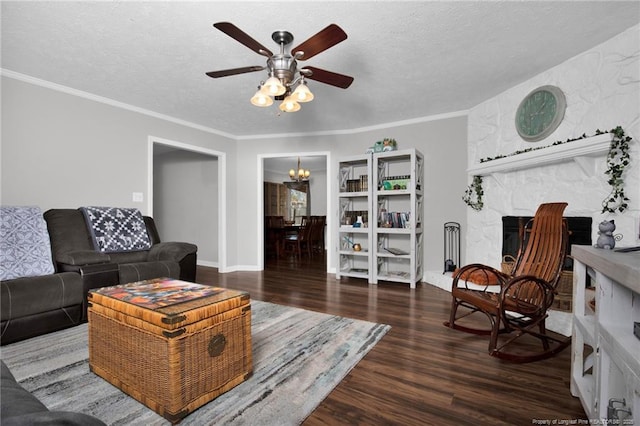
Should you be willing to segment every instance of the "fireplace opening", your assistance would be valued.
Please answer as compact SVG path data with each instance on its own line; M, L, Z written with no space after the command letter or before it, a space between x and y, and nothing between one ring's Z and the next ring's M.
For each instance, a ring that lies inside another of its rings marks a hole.
M510 255L516 258L526 223L533 218L526 216L505 216L502 218L503 224L503 235L502 256ZM565 217L568 223L569 235L569 244L567 254L571 255L571 244L584 245L591 245L592 217ZM563 270L573 270L573 260L567 256Z

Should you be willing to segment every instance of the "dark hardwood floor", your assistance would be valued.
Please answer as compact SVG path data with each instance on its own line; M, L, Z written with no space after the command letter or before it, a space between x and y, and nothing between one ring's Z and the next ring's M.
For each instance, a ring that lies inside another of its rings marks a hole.
M248 291L252 299L264 301L391 325L391 329L330 394L303 424L310 425L358 424L365 425L530 425L539 420L561 421L586 419L580 401L570 395L570 347L553 358L529 364L514 364L499 360L487 354L487 337L468 334L446 328L442 323L448 318L450 299L448 292L427 284L420 284L414 291L404 284L384 283L369 286L364 280L352 279L337 280L333 274L326 274L323 261L296 260L290 259L276 260L270 259L263 272L239 272L219 274L215 268L198 267L197 282Z

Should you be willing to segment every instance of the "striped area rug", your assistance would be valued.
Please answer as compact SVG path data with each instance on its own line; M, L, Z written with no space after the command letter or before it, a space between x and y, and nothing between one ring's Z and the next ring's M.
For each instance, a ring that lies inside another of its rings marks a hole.
M252 336L254 373L251 378L192 413L182 421L180 425L299 425L383 336L391 328L386 325L351 319L253 300L252 305ZM111 425L166 425L171 423L88 370L87 324L83 325L1 347L1 356L19 382L36 396L51 410L77 411L92 415Z

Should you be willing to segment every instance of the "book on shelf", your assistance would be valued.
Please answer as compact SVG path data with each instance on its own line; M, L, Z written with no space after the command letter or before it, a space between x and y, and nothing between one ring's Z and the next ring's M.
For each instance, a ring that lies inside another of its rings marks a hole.
M385 275L389 277L396 277L405 278L405 279L410 277L410 276L409 272L399 271L388 271Z
M379 216L379 222L378 226L382 228L411 228L410 216L410 212L391 212L381 211Z
M341 221L341 225L345 225L347 226L352 225L356 223L358 216L362 217L363 223L368 224L368 210L348 210L344 212L344 215Z
M364 192L368 191L368 175L365 174L356 179L348 179L346 182L346 192Z
M385 247L384 250L395 255L407 255L410 253L406 251L398 248L389 247Z
M384 190L405 190L409 188L410 182L410 175L403 175L401 176L389 176L384 178L379 186L379 189Z

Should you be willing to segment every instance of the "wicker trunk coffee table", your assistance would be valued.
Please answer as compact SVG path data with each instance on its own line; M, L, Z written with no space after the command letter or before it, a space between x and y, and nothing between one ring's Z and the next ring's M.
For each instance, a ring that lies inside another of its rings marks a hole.
M89 334L89 362L91 371L174 423L208 402L246 380L252 373L251 328L250 298L248 293L164 278L92 290L89 294L88 324Z

